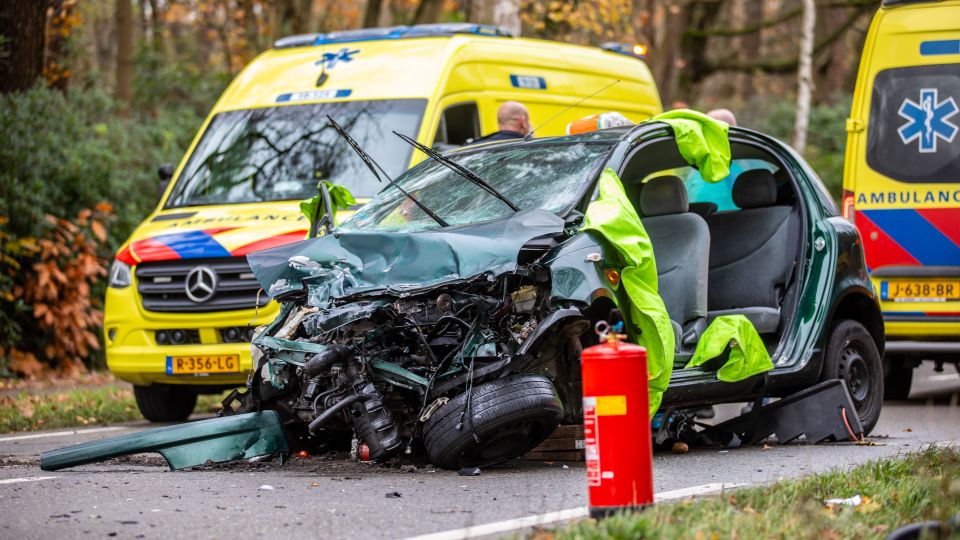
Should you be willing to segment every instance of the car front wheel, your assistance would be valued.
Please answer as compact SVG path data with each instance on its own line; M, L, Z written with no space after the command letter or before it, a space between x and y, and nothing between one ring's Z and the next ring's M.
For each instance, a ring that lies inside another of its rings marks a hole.
M194 410L197 400L197 392L191 388L155 386L134 386L134 394L139 410L146 419L152 422L170 422L186 420Z
M465 408L467 394L455 397L435 412L425 424L423 434L424 444L432 463L436 466L447 469L490 466L521 456L541 442L555 430L563 416L563 407L552 382L543 376L519 374L477 385L472 391L471 407Z
M835 323L828 339L821 380L836 379L843 379L852 399L864 430L864 434L869 434L875 426L879 418L884 397L882 361L876 344L872 336L862 324L853 320L842 320Z

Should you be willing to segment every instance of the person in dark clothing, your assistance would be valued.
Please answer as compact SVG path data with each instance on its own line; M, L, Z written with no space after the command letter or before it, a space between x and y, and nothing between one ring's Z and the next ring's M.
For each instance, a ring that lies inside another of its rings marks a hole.
M469 144L481 143L522 138L532 130L529 114L527 109L523 104L513 101L509 101L502 104L498 110L498 131L473 140Z

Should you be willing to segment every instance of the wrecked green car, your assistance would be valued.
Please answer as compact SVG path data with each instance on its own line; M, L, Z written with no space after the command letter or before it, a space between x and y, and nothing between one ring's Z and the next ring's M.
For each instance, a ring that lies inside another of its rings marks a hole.
M424 452L433 464L446 468L489 465L517 457L538 444L561 423L580 423L579 351L597 342L594 323L622 316L630 334L643 344L659 327L639 324L625 284L629 262L604 228L585 226L604 177L633 205L655 253L656 283L670 322L656 338L669 336L668 367L651 358L651 379L667 374L661 408L698 406L788 394L827 379L844 378L866 433L876 424L882 402L883 322L865 270L858 231L839 216L832 200L808 165L781 142L748 130L730 128L729 174L718 182L706 182L697 167L680 154L674 128L659 121L574 136L507 142L459 150L424 162L403 174L340 226L321 237L249 255L250 264L267 294L281 302L283 313L254 339L254 368L246 391L226 399L228 415L272 409L297 445L351 439L360 457L379 461L400 453ZM716 361L687 366L711 321L740 315L755 329L772 365L762 373L723 381Z
M338 227L333 227L336 199L322 183L313 230L325 235L247 256L264 291L283 305L279 316L253 339L254 366L245 389L224 400L224 417L48 452L41 457L41 468L56 469L138 451L160 451L174 468L309 448L352 448L359 459L381 461L406 453L423 455L436 466L451 469L492 465L520 456L544 440L561 423L581 423L580 351L598 342L596 322L621 323L631 339L647 347L651 410L691 411L711 404L796 395L838 378L855 415L832 409L852 436L870 432L879 417L883 396L883 322L866 270L858 231L842 217L810 167L784 144L758 133L701 120L679 119L563 137L513 141L470 147L443 155L407 140L431 157L394 180L383 174L384 190ZM332 122L376 177L376 163Z

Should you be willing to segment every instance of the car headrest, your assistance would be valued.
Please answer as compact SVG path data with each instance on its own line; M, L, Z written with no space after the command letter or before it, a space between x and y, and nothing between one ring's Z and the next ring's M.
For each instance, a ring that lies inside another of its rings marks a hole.
M742 209L761 208L776 205L777 194L776 180L770 171L763 169L757 169L744 172L738 176L733 186L732 193L733 202Z
M640 207L643 217L647 217L685 213L689 211L688 199L686 189L681 179L675 176L665 176L652 179L642 188L640 199Z

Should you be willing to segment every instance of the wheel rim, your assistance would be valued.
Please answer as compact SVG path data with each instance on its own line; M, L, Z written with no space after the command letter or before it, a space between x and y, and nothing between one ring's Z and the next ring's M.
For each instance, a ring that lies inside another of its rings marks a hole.
M474 445L463 452L460 457L460 466L464 467L492 465L517 457L526 451L534 439L538 441L542 438L543 428L542 422L527 420L501 426L482 435L480 444Z
M871 394L872 386L868 365L863 350L863 345L856 341L850 341L844 346L839 363L839 377L845 381L849 392L856 406L858 412L862 412L866 405Z

